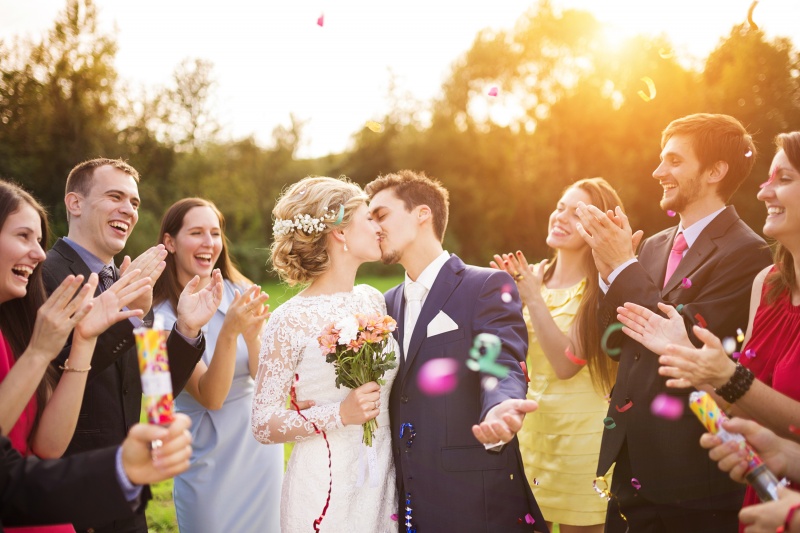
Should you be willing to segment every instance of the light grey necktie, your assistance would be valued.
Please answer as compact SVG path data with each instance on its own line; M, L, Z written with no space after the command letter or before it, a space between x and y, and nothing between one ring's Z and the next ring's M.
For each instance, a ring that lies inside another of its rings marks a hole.
M410 282L405 284L404 289L404 293L406 301L406 318L404 323L403 342L403 352L405 357L407 353L412 335L422 307L422 300L427 291L425 286L417 282Z

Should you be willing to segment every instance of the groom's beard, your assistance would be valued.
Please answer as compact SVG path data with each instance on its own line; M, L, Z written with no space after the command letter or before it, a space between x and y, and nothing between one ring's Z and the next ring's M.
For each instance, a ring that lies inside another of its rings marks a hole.
M382 250L381 262L386 265L390 265L397 264L400 258L400 254L396 251L391 251L383 252Z

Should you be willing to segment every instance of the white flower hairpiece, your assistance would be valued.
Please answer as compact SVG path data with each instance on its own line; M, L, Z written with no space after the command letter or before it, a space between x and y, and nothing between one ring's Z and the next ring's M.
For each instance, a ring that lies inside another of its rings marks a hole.
M273 233L274 237L280 237L288 234L295 230L300 230L307 235L323 232L326 229L329 221L333 227L341 223L344 215L344 205L341 204L338 211L329 210L319 217L313 217L308 214L298 214L292 219L276 219L273 228Z

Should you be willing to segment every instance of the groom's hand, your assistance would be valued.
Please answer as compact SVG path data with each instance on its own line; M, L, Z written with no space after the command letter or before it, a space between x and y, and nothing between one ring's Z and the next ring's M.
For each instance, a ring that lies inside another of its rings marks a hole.
M539 406L534 400L509 399L502 402L491 409L487 414L483 422L472 427L473 433L479 442L485 445L499 445L507 443L512 439L522 426L523 421L526 414L535 411Z

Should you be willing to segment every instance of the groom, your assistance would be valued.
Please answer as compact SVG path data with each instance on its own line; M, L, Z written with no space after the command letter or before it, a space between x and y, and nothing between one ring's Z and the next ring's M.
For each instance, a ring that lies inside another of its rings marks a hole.
M474 532L515 531L548 531L528 484L515 435L526 413L536 409L536 402L526 400L526 378L520 366L527 352L527 330L522 317L521 304L512 279L506 272L465 265L459 258L444 251L442 245L449 210L448 191L439 183L421 174L406 170L376 178L365 189L370 198L370 213L381 229L382 261L387 264L400 263L406 270L405 282L385 294L389 314L398 320L399 370L389 398L394 460L400 501L398 519L404 526L410 517L411 527L423 532L444 531ZM486 374L470 371L466 365L475 336L481 333L494 334L502 340L502 350L496 361L510 372L493 387L481 386ZM422 365L440 357L457 361L457 386L449 394L428 396L418 388L417 381ZM506 304L500 296L507 290L512 300Z

